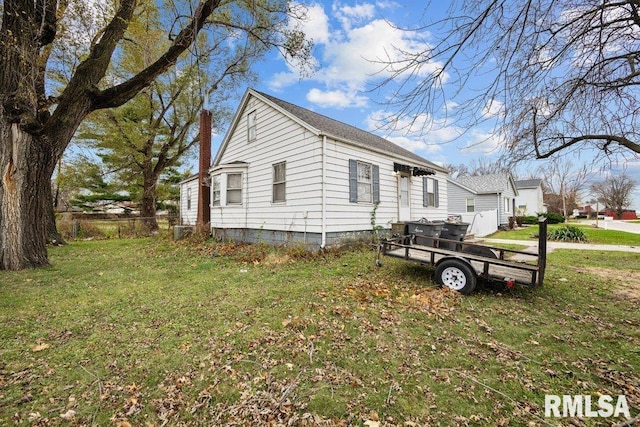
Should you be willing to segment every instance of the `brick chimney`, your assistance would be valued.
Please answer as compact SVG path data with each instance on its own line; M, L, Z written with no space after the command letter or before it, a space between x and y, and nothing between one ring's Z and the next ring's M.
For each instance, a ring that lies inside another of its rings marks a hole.
M212 122L212 115L211 111L203 109L200 114L199 133L200 146L199 155L198 184L198 194L197 217L196 227L200 231L209 231L210 223L210 186L208 178L208 173L211 163L211 144Z

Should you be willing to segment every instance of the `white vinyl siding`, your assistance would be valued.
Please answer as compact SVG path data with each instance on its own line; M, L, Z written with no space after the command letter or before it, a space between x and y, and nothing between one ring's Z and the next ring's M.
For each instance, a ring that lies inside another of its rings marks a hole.
M197 177L180 183L180 217L179 221L181 225L195 225L197 218L198 181Z
M248 120L238 119L235 129L230 129L229 142L217 161L217 167L234 168L234 163L244 162L246 167L243 185L244 205L228 205L223 209L212 211L212 226L222 228L240 228L302 232L320 232L322 212L320 203L322 186L321 163L322 158L321 139L305 129L296 122L256 98L251 98L251 111L255 111L259 121L259 136L255 142L247 142ZM273 165L286 162L285 203L274 203ZM240 111L238 117L246 117L246 111ZM214 174L218 172L214 166Z
M447 184L448 192L448 196L447 201L449 214L459 214L467 212L467 199L474 198L474 212L481 212L493 210L497 210L498 214L498 225L508 223L512 202L515 196L512 186L500 193L482 193L473 191L461 185L453 180L449 180ZM509 212L505 211L505 200L509 200Z
M254 104L239 113L235 127L230 129L227 145L216 160L213 174L220 173L217 168L232 168L235 163L244 162L246 168L243 180L243 205L228 205L221 209L213 209L211 221L213 228L240 228L307 233L336 233L371 230L371 213L377 198L380 203L376 212L376 224L386 228L398 220L398 180L393 168L394 161L406 164L411 162L403 158L396 158L319 135L305 128L295 120L258 98L251 98L246 105ZM432 178L439 180L441 207L423 207L422 179L412 179L410 190L412 219L447 219L446 203L447 191L445 175L439 173ZM349 159L371 165L371 185L372 197L370 202L351 203ZM286 203L274 203L273 165L286 161ZM248 110L255 111L259 120L259 136L255 142L248 143L248 121L244 119ZM375 180L377 170L379 181Z

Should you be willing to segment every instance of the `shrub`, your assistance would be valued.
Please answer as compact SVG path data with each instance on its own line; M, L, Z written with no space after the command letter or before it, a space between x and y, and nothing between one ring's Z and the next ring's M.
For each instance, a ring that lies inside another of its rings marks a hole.
M548 235L548 240L564 241L575 242L587 242L586 236L583 230L577 227L573 226L562 226L562 227L551 230Z
M565 218L560 214L556 213L548 213L543 215L546 216L548 225L549 224L556 224L563 223L565 222Z
M539 221L539 217L535 215L530 215L532 216L525 216L521 218L521 223L524 224L533 225L537 225Z

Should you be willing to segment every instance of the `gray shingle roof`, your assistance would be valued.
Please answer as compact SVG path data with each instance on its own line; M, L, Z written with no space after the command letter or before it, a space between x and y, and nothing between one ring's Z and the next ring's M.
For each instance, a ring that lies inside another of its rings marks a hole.
M516 188L520 189L531 188L536 188L542 183L542 179L531 179L527 180L521 180L515 181L516 187Z
M509 174L491 174L487 175L458 177L455 181L479 193L497 193L506 191L509 187Z
M261 92L255 91L257 93L266 98L299 119L316 129L328 135L336 137L343 140L349 141L375 149L384 152L397 155L440 170L444 169L418 155L395 144L379 136L315 112Z

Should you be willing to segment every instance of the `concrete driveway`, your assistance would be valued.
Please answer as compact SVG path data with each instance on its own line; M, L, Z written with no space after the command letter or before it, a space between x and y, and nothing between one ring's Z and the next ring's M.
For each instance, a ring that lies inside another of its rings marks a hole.
M640 234L640 223L636 223L618 220L608 221L602 220L598 220L597 223L598 227L607 230L614 230L627 232L631 233ZM595 226L597 221L593 220L594 221L585 221L582 223L590 224Z
M618 251L640 253L640 236L638 236L638 245L632 245L599 244L581 243L575 243L551 241L547 241L547 249L550 253L555 249L571 249L584 250L607 251ZM623 221L610 221L598 220L598 228L609 230L614 230L637 234L640 234L640 223L634 223ZM488 244L496 243L507 244L515 244L529 246L524 251L537 253L537 242L522 240L494 239L487 238L481 240ZM583 221L584 224L590 224L595 226L596 220L592 221Z
M574 243L550 241L547 242L547 252L551 252L555 249L572 249L583 250L606 251L616 251L640 253L640 238L637 246L623 245L619 245L580 243ZM523 251L527 252L538 253L537 242L533 243L529 240L521 240L495 239L487 238L485 239L478 239L478 242L488 244L498 243L503 244L511 244L529 246Z

